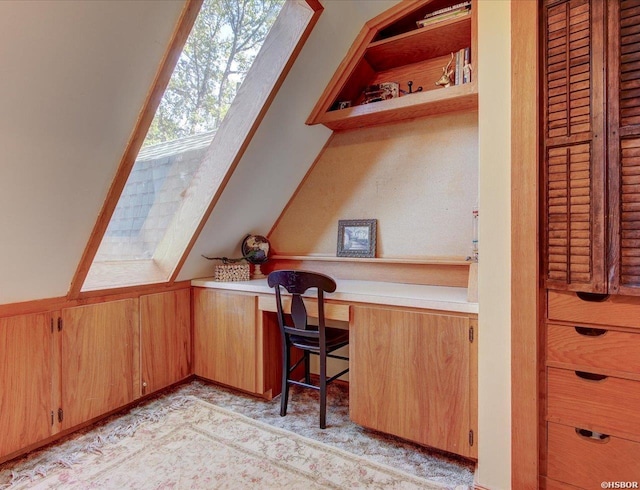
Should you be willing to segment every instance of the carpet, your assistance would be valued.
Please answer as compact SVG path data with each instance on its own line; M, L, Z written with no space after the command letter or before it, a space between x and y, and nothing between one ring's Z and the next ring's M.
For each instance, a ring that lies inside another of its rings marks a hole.
M14 473L11 488L58 489L212 489L335 489L356 488L379 489L445 489L450 487L408 474L285 430L265 424L191 396L186 396L158 415L147 417L135 425L120 427L120 434L111 434L95 441L92 450L74 454L70 462L27 474Z

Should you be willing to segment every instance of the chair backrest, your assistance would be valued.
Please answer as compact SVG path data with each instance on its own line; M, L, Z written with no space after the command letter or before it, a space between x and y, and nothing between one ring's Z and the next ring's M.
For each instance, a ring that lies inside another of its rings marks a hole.
M275 288L278 322L283 335L287 333L305 336L324 336L324 292L335 292L336 284L332 278L326 275L310 271L296 270L280 270L269 273L268 280L269 287ZM319 331L307 331L308 323L308 314L302 296L306 291L313 288L317 289ZM292 295L291 310L291 315L293 326L286 326L281 293L281 286Z

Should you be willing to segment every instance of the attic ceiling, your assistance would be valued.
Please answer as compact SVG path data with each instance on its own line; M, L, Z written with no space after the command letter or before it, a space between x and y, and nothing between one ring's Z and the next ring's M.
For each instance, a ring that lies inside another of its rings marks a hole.
M0 166L0 231L0 303L64 296L92 229L134 124L182 7L183 1L161 0L119 2L93 1L0 1L0 145L2 162Z
M0 115L0 190L0 233L0 304L65 296L67 290L96 220L143 102L182 8L182 0L125 1L7 0L0 2ZM325 9L190 254L178 278L184 280L211 274L210 265L200 254L233 254L247 232L267 234L331 133L324 127L308 127L303 123L364 23L395 4L397 0L321 0Z

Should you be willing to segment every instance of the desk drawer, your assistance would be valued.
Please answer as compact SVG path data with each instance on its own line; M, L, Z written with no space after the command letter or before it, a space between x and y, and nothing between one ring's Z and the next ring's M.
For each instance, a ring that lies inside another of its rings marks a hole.
M577 326L566 326L549 324L547 328L547 360L552 361L572 364L583 367L588 367L640 374L640 334Z
M548 316L551 320L592 324L611 325L640 328L640 298L613 295L602 301L586 301L579 298L576 293L568 292L548 291Z
M598 376L564 369L548 368L548 420L587 429L614 435L640 435L640 382L636 381L612 377L605 377L599 380L595 379L584 379L589 377L598 378Z
M602 440L588 437L589 433L584 431L579 435L575 427L548 423L548 464L547 477L587 489L601 488L602 481L640 481L640 443L609 436Z
M349 322L350 305L340 304L325 303L324 308L326 319ZM262 311L277 312L277 309L275 296L259 296L258 301L258 309ZM318 312L317 300L311 298L305 298L304 300L306 308L307 308L308 316L317 318ZM290 311L291 300L287 297L283 297L283 306L286 313Z

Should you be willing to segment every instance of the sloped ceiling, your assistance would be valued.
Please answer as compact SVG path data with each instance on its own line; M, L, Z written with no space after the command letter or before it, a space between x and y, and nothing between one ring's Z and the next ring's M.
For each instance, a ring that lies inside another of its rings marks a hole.
M213 275L212 263L202 258L201 254L217 256L238 256L240 243L247 233L267 234L330 136L331 131L322 126L306 126L305 121L358 34L365 22L396 4L399 0L320 0L325 9L265 117L216 206L177 279L188 279Z
M107 1L42 0L38 1L0 1L0 208L0 304L65 296L143 103L183 5L183 0ZM230 255L236 252L246 232L267 234L331 133L321 126L308 127L303 123L365 22L398 2L394 0L321 0L325 9L195 245L178 278L182 280L211 275L211 265L200 254Z
M117 167L124 149L183 5L182 0L112 1L4 1L0 2L0 219L0 304L65 295Z

